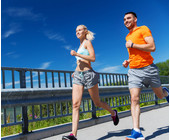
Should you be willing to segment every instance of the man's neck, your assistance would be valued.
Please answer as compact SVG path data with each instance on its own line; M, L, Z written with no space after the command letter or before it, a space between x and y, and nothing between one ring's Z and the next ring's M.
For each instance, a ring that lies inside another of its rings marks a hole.
M131 32L137 28L137 26L136 24L133 28L129 29L129 32Z

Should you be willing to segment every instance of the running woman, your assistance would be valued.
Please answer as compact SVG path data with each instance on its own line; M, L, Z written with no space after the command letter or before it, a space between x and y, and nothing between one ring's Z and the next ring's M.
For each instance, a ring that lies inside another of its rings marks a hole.
M86 87L95 105L95 106L104 108L105 109L111 113L111 115L114 125L118 125L119 121L117 110L113 110L105 103L101 101L100 101L98 85L99 79L99 74L94 71L91 66L91 62L95 62L95 54L93 46L91 42L94 38L94 34L90 31L88 30L86 26L82 25L78 25L76 29L76 35L77 37L80 41L80 45L78 51L71 50L70 54L76 57L77 61L77 66L75 71L72 76L73 78L72 98L73 109L72 114L72 132L70 135L62 137L62 140L77 140L76 135L77 137L77 132L79 121L79 111L81 103L84 87Z
M140 118L140 107L139 102L140 96L140 92L143 85L147 87L150 85L157 96L157 97L161 99L165 96L167 100L169 103L169 91L168 89L164 87L164 88L161 87L161 83L159 77L158 69L154 63L153 62L153 57L151 56L151 52L154 52L156 48L155 47L154 39L153 38L150 29L146 26L142 26L138 27L137 24L137 17L136 13L132 12L127 12L129 13L125 13L124 20L124 24L129 31L129 33L126 37L126 47L128 51L129 55L129 59L123 62L123 66L126 68L130 65L130 68L128 72L129 79L128 80L128 84L130 92L131 98L131 111L133 122L133 129L131 135L126 137L126 140L143 140L145 139L140 130L139 122Z

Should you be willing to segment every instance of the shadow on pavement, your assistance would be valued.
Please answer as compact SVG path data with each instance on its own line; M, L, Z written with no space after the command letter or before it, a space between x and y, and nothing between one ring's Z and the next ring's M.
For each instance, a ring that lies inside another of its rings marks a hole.
M169 126L165 126L165 127L158 128L158 130L151 135L146 137L145 140L149 140L156 137L165 133L169 133Z
M125 136L125 137L131 134L132 129L122 129L124 130L112 131L108 132L108 134L96 140L104 140L108 138L115 137L120 137ZM139 128L143 131L144 131L144 128Z
M131 130L133 129L122 129L124 130L112 131L108 132L108 134L96 140L103 140L113 137L120 137L125 136L125 137L131 134ZM150 140L156 137L165 133L169 133L169 126L165 126L165 127L158 128L156 132L155 132L151 135L146 137L145 140ZM139 128L143 131L145 131L144 128Z

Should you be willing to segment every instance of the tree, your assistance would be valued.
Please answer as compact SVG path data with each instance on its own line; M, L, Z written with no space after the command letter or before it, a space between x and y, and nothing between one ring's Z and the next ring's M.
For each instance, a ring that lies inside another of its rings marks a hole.
M162 62L156 63L156 65L160 71L159 73L160 75L169 76L169 60L164 61L166 62Z

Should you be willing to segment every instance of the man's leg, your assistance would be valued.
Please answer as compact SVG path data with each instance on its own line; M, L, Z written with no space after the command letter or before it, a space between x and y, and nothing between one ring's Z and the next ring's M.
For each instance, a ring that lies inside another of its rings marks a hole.
M139 105L140 93L141 89L139 88L132 88L130 89L131 101L131 111L133 122L133 128L135 128L139 129L139 124L140 126L139 122L140 124L140 103Z
M168 97L169 99L168 92L168 91L162 89L161 85L160 87L156 88L152 88L157 97L161 99L165 97ZM170 101L168 100L167 100L168 102Z
M131 111L133 122L133 129L131 133L131 135L126 137L126 140L131 140L138 139L143 140L145 139L142 134L140 130L140 103L139 105L140 94L141 88L130 88L131 100Z

